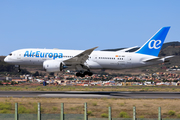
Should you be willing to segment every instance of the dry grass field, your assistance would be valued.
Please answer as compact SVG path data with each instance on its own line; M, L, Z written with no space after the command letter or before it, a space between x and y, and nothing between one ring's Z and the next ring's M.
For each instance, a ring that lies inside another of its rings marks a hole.
M162 111L162 118L180 118L180 99L160 99L162 98L156 99L125 99L109 98L111 99L105 98L97 98L99 99L89 98L84 99L82 98L27 98L15 98L11 97L9 98L0 98L0 113L14 113L14 104L17 102L19 105L19 113L37 113L37 103L40 102L41 104L42 113L60 113L61 103L64 103L64 110L65 114L83 114L84 107L84 103L87 102L88 108L88 113L89 117L96 118L108 117L108 107L111 106L112 108L112 117L115 118L123 117L124 118L132 117L133 106L136 106L137 114L137 118L158 118L158 107L161 107ZM93 86L89 87L71 86L43 86L40 84L33 86L28 85L14 86L1 86L0 91L151 91L180 92L180 86L125 86L117 87Z
M141 91L141 92L145 91L149 91L169 92L180 92L180 86L88 86L90 87L84 86L62 86L56 85L58 86L52 85L44 86L41 84L31 84L27 85L19 84L21 85L13 86L0 86L0 91Z
M65 114L83 114L84 104L86 101L88 106L88 111L89 117L97 117L95 118L107 117L108 113L108 107L111 106L112 108L112 116L113 118L124 117L124 118L128 117L132 117L132 114L133 106L136 106L137 114L137 118L157 118L158 116L158 107L161 107L162 111L162 117L165 118L179 118L180 116L180 99L117 99L113 98L109 99L105 98L96 99L66 98L14 98L10 97L12 98L0 98L0 113L14 113L14 104L17 102L19 106L19 113L37 113L37 103L40 102L41 104L42 113L60 113L61 103L64 103L64 110Z

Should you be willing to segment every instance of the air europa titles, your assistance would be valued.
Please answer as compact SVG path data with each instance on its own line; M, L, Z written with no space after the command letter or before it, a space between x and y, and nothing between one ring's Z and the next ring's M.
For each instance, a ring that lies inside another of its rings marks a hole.
M39 51L32 52L34 51L26 51L24 55L24 57L31 57L44 58L51 58L55 59L58 58L62 58L63 56L63 54L61 53L50 53L52 52L48 53Z

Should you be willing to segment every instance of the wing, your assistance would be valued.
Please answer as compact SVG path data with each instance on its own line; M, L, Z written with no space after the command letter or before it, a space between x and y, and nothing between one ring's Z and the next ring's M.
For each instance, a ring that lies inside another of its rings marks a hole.
M89 57L89 56L92 52L92 51L96 49L98 47L96 47L86 50L79 54L67 60L63 61L66 65L84 65L84 63Z

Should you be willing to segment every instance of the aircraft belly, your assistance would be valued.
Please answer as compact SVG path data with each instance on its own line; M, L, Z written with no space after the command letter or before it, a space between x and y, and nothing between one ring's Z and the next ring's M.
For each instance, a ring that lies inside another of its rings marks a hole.
M34 58L26 58L22 59L22 60L21 64L18 65L43 65L43 61L44 62L42 59Z
M87 61L87 65L89 68L96 69L102 69L103 67L98 63L94 61Z
M102 67L104 69L109 69L113 68L117 69L118 67L117 66L117 62L115 61L98 61L98 62Z

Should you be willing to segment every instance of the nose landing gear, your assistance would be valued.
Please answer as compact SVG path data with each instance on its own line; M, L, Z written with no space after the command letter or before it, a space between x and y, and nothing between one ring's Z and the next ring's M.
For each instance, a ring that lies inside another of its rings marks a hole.
M15 69L16 68L18 73L21 72L20 65L15 65Z

